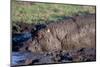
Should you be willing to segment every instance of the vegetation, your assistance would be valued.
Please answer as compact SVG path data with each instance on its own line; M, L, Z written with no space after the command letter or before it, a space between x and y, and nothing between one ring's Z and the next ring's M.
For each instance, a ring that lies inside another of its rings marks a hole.
M87 6L73 5L59 4L45 3L28 2L21 2L13 0L12 3L12 8L11 6L12 10L12 22L17 22L32 23L36 23L34 24L39 23L47 23L49 21L53 21L62 20L65 18L63 17L76 15L79 14L77 15L91 13L95 13L95 7L93 6Z

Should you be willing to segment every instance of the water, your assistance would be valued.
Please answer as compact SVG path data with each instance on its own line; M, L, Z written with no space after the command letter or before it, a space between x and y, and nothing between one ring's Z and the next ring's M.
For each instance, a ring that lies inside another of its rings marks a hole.
M20 62L18 61L22 61L26 59L26 57L25 53L17 52L12 52L12 63L11 61L12 65L22 64L20 63L22 62L18 63ZM26 52L26 54L27 54L27 53Z
M45 56L45 53L34 53L34 54L30 52L12 52L12 65L22 65L26 63L24 62L28 59L29 59L33 60L34 62L32 63L35 64L40 64L49 63L53 63L52 59L51 61L52 56ZM35 62L34 60L38 60L38 62Z
M12 52L12 63L11 61L12 65L26 65L25 61L28 59L28 60L32 60L31 64L33 65L36 64L44 64L55 63L55 60L53 59L59 59L57 60L59 63L68 62L72 62L73 61L74 62L79 61L77 62L82 61L86 61L84 62L89 61L95 61L96 59L96 52L95 48L85 48L87 49L83 49L79 50L80 49L76 50L72 50L67 52L68 51L64 52L63 52L59 54L53 53L54 54L50 53L46 52L47 53L38 53L24 52ZM60 56L60 60L59 58Z
M31 38L32 36L30 32L24 32L26 33L17 34L16 33L12 39L13 43L19 43L24 42Z

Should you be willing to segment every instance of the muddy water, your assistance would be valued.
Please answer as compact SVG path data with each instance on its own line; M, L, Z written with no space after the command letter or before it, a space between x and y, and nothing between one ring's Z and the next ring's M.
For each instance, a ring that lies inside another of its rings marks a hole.
M31 65L44 64L59 63L75 62L83 62L92 61L96 61L96 52L95 48L84 48L80 49L72 50L68 51L64 51L52 53L52 52L38 53L24 52L12 52L12 62L11 62L13 66L16 65L14 66L19 65Z
M49 63L53 63L52 59L51 61L52 56L46 56L45 53L34 53L34 54L30 52L13 52L12 55L12 63L11 61L12 65L20 65L33 64L40 64ZM28 63L26 63L27 60L31 61L32 59L32 62Z
M26 58L24 54L19 52L13 52L12 55L12 62L11 63L15 65L18 64L19 61L24 60L26 59L24 58Z

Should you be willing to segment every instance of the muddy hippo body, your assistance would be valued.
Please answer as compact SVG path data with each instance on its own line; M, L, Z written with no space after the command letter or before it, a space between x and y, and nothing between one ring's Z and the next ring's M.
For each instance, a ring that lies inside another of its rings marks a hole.
M46 28L43 29L38 31L37 33L37 37L35 39L34 37L33 43L30 44L29 50L33 52L38 48L39 49L41 50L39 51L55 51L64 50L68 50L82 48L95 48L95 23L96 25L95 21L96 23L95 18L95 14L88 14L90 15L81 16L77 16L61 21L55 22L48 24ZM35 45L39 46L39 48L37 47L34 48L34 46L37 46Z

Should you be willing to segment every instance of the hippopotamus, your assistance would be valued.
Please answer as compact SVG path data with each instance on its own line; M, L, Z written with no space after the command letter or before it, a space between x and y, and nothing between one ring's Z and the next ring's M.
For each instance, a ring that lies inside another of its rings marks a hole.
M76 16L66 19L65 19L61 21L54 22L47 24L48 25L44 28L38 31L37 31L36 35L37 35L33 40L31 44L29 45L28 50L30 50L32 52L40 51L41 52L46 52L44 51L48 52L53 51L68 50L83 48L95 48L96 44L95 42L96 36L95 38L96 34L95 31L96 21L95 14L88 14L86 15Z

